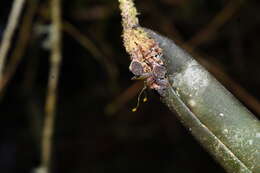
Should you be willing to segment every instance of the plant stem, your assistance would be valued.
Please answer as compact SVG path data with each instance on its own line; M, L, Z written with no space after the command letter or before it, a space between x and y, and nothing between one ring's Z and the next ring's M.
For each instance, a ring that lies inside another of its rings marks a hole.
M144 54L148 52L149 50L155 43L153 39L149 38L148 34L139 26L139 22L137 16L137 11L134 5L133 0L119 0L119 6L121 10L122 19L123 33L124 45L126 49L126 50L130 55L132 59L136 57L137 51L142 50Z
M25 51L27 47L30 40L32 30L33 20L36 13L37 12L38 2L33 0L28 0L28 4L24 15L22 19L22 23L19 30L18 34L18 38L16 42L15 47L12 54L10 55L10 59L7 65L6 66L5 71L3 74L2 79L0 85L0 101L2 97L3 97L5 88L6 88L11 78L12 78L16 71L23 57Z
M61 13L60 0L52 0L51 2L52 26L51 39L52 37L52 47L50 61L50 67L48 87L47 95L46 100L46 105L45 109L46 113L44 120L43 134L42 145L42 168L46 168L44 169L48 172L50 172L51 163L52 145L53 132L54 128L54 124L56 112L57 89L61 60L62 57L61 52Z
M1 42L0 49L0 82L2 82L3 75L4 69L3 69L5 64L7 55L11 44L11 41L18 23L23 7L25 3L25 0L15 0L13 3L13 4L10 15L8 21L7 26L4 32L3 38Z
M133 28L135 26L139 25L139 20L138 22L137 14L138 14L133 2L133 0L119 0L120 5L119 6L121 10L122 22L122 23L124 30L126 29Z

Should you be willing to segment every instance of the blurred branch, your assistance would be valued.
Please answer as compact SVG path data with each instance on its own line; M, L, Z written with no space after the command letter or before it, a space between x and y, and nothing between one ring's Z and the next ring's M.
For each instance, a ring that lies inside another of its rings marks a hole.
M11 41L18 23L19 22L19 18L21 14L23 7L25 3L25 0L14 0L13 5L11 10L6 28L4 32L4 34L3 38L1 42L0 49L0 81L2 84L2 81L4 69L3 70L5 63L6 59L11 43Z
M34 16L35 16L36 10L38 6L38 2L33 0L29 0L28 2L28 6L26 9L25 14L22 20L22 24L19 31L18 38L13 53L11 54L10 61L7 65L6 70L3 74L3 76L2 80L0 84L0 95L2 98L3 92L3 91L6 87L14 74L24 54L26 48L28 44L30 36L31 36L32 24Z
M130 100L136 96L144 86L144 85L143 81L138 81L133 84L128 88L123 91L119 96L106 106L105 113L109 115L113 115L114 114L124 105Z
M61 60L62 57L61 52L61 30L62 32L61 25L61 7L60 0L52 0L50 5L51 9L52 28L51 35L52 47L50 61L50 68L49 75L48 90L46 100L46 105L45 109L46 113L44 120L43 132L42 141L42 153L41 168L47 170L45 171L50 172L51 165L52 143L53 133L54 127L54 123L56 112L57 89Z
M103 5L99 4L100 5L93 6L90 8L85 9L77 8L77 10L72 10L72 12L71 17L74 19L72 20L81 21L95 21L104 19L108 18L112 15L113 15L115 11L116 11L118 7L117 8L117 3L114 3L114 1L110 1L109 4L109 8L107 8L107 5Z
M75 27L70 23L66 21L63 21L63 25L62 26L64 31L68 33L70 35L77 41L87 50L91 53L93 58L101 65L102 65L105 70L106 71L110 81L115 81L117 74L116 66L108 60L98 48L89 38L84 35Z
M192 46L192 47L196 47L205 42L211 39L214 34L216 33L219 28L225 24L228 20L234 16L234 15L240 8L243 2L244 1L238 1L230 0L228 4L224 7L224 9L219 12L212 21L194 36L186 43Z
M96 61L101 62L103 61L103 56L99 49L92 43L90 39L89 39L84 35L75 27L70 23L66 21L63 21L62 25L62 29L70 35L77 41L85 48L90 51L90 52L93 56L93 57Z
M90 52L92 58L93 58L102 66L106 73L108 77L110 82L115 82L117 77L118 73L117 67L112 62L107 59L105 54L85 35L72 24L69 22L65 20L63 20L62 23L62 30L69 34L72 38L73 38L83 47ZM42 11L41 11L40 15L46 19L49 19L48 13L44 10Z

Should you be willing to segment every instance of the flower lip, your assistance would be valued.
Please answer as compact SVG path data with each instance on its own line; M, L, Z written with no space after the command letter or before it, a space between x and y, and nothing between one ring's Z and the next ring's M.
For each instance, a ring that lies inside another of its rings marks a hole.
M167 72L166 68L162 65L155 65L153 69L154 76L157 78L165 78L166 72Z
M130 71L132 71L133 74L137 76L139 76L143 74L144 72L144 71L143 67L141 63L137 61L132 61L129 67Z

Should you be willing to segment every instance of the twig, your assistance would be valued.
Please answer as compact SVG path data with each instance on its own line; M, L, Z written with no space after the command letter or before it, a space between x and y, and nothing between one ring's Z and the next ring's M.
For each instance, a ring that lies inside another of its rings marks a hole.
M96 61L100 62L102 61L101 57L103 56L99 49L92 43L90 39L89 39L84 35L75 27L70 23L66 21L63 21L62 25L62 29L70 35L76 40L83 46L88 50L89 50L91 54L92 54Z
M51 36L52 40L52 47L50 61L50 67L48 87L46 102L46 106L45 108L46 113L44 121L43 133L42 140L42 161L41 159L42 168L45 168L47 172L50 172L51 162L50 164L51 159L52 149L52 139L53 135L54 123L56 112L57 87L58 80L62 55L61 54L61 13L60 0L52 0L50 4L51 8L52 28Z
M208 40L212 37L220 27L224 25L230 18L234 16L234 15L241 6L243 1L239 2L231 0L230 1L230 2L225 6L223 10L218 13L212 21L194 36L189 40L187 44L194 46L192 47L196 47L198 46L204 42Z
M0 47L0 82L2 81L4 68L5 63L6 59L10 46L13 35L18 23L23 7L25 3L25 0L15 0L12 7L10 16L9 17L6 29L5 28L4 34Z
M117 69L115 65L107 59L105 55L100 50L89 38L84 35L74 26L70 23L66 21L63 21L62 29L71 36L77 41L87 50L91 53L93 58L100 64L101 64L104 69L108 75L110 81L114 81L117 75Z
M32 28L32 23L37 7L37 2L30 0L29 2L28 0L28 5L27 9L23 18L21 27L19 31L18 38L15 49L14 49L13 53L10 58L10 62L8 64L6 68L6 72L3 73L2 80L0 84L0 97L2 97L4 87L5 89L7 85L10 80L14 74L23 56L25 50L29 41L31 28Z
M105 113L109 115L113 115L114 114L118 111L119 111L122 106L124 105L130 100L137 95L144 86L143 82L138 81L133 84L128 88L124 90L121 94L110 103L106 106Z

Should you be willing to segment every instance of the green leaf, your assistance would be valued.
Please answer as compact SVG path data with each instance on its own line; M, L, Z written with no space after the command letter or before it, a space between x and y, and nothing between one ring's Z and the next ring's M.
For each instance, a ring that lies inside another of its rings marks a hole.
M249 111L228 91L210 74L187 53L179 47L172 41L148 29L145 29L150 35L154 39L158 42L164 53L163 59L168 71L167 76L170 82L170 86L166 88L162 95L162 99L172 112L176 112L179 118L186 128L190 130L192 134L211 155L230 173L260 173L260 121Z

